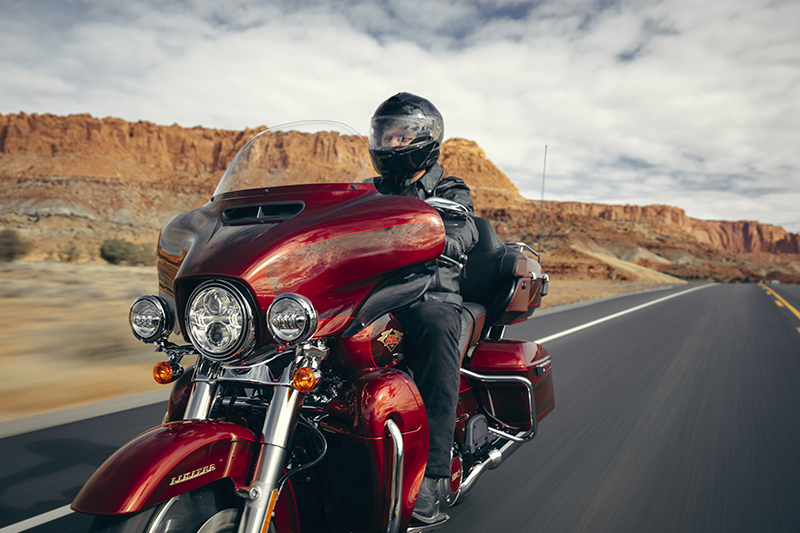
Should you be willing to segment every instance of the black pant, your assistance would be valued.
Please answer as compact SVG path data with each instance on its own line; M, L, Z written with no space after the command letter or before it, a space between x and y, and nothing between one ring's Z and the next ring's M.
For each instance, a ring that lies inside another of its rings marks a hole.
M422 396L428 418L430 437L429 455L426 473L427 477L450 477L450 457L455 426L460 380L458 343L461 330L461 314L454 305L436 301L425 301L417 304L397 316L404 329L404 348L405 358L403 362L409 371Z

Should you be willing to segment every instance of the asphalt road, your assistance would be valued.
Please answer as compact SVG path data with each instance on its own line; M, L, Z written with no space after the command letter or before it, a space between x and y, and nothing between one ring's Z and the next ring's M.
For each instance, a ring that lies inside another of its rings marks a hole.
M630 531L701 532L800 532L800 319L784 302L800 311L800 286L769 286L783 301L756 285L711 285L674 297L543 343L553 355L556 408L539 426L539 435L496 470L486 474L465 501L451 510L451 520L442 531L626 532ZM38 431L0 440L0 529L68 504L95 467L121 444L158 421L163 413L163 405L155 405ZM688 290L684 287L623 297L543 315L508 329L507 337L537 340ZM73 513L29 531L85 531L90 519Z

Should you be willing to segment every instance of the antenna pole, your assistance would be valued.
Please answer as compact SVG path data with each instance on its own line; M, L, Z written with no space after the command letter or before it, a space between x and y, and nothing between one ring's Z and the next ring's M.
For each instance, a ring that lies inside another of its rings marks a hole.
M542 259L541 252L542 230L544 207L544 201L545 179L546 170L547 150L547 145L545 145L544 158L542 180L542 192L540 214L540 220L539 243L539 259L540 265Z

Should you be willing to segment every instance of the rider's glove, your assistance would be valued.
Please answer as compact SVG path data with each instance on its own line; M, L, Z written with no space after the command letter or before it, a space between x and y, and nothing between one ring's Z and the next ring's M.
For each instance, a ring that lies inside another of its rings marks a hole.
M461 246L459 242L453 238L446 236L445 248L442 254L463 264L467 261L467 257L462 251Z

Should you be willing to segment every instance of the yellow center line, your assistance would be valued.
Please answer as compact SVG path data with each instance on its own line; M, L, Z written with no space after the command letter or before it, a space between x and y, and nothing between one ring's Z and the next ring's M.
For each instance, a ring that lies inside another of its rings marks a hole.
M780 307L784 307L783 302L782 304L779 300L775 300L776 305L778 305Z
M779 301L788 309L800 320L800 312L791 305L784 299L773 290L762 283L758 284Z

